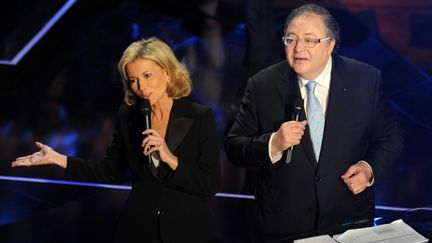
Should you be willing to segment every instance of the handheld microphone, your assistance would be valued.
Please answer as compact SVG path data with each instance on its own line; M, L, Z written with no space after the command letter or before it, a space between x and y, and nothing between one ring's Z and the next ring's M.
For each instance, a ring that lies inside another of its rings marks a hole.
M150 120L151 112L151 107L150 103L148 99L141 99L140 98L139 103L140 114L144 117L145 121L145 130L150 129L151 127L151 118ZM151 159L149 154L148 159L150 165L151 163Z
M300 98L295 101L294 108L292 115L292 120L297 121L299 121L303 108L303 100L304 99ZM289 148L288 147L286 158L286 164L288 164L291 162L293 149L294 149L294 145Z
M140 114L145 118L145 128L146 130L151 128L151 121L150 117L151 113L151 106L149 100L145 99L140 99L139 106L140 110Z

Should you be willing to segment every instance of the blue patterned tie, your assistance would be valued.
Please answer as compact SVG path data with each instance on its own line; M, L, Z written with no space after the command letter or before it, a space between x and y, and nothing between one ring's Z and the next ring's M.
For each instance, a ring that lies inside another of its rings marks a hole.
M306 85L307 93L308 97L307 106L307 112L308 122L310 133L311 138L313 145L313 147L317 161L318 161L320 153L323 135L324 121L325 123L323 112L320 104L318 99L314 93L317 82L313 81L309 81Z

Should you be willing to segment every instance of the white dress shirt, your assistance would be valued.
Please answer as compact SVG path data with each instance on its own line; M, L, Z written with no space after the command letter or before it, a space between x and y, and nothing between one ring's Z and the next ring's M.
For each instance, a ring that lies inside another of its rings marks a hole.
M311 81L315 81L317 84L315 88L315 95L318 99L322 109L324 116L326 116L327 105L328 101L328 96L330 84L332 65L332 60L330 57L329 60L322 73L314 80L308 80L303 78L299 76L298 77L299 84L301 95L304 101L304 109L307 114L307 101L308 103L306 84Z

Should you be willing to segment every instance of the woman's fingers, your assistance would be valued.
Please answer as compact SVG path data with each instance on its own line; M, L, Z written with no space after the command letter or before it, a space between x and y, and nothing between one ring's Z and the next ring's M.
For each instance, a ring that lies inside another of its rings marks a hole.
M24 156L16 158L15 162L16 161L20 161L28 159L31 155L26 155L28 156Z
M150 153L158 150L162 147L163 141L157 141L153 140L146 143L144 147L144 151L145 155L148 155Z
M144 152L145 155L147 155L155 151L159 151L160 153L160 149L164 147L163 145L165 145L165 141L161 138L157 137L153 137L148 139L143 142Z
M35 142L35 145L40 148L42 149L45 145L44 144L39 142Z
M147 145L145 144L151 143L155 143L153 142L159 143L157 142L161 143L165 141L162 138L155 136L150 135L145 138L144 139L142 145L143 147Z
M49 146L39 142L35 142L36 146L42 149L41 150L41 151L38 152L41 154L45 154L49 153L51 148Z
M11 164L12 167L25 166L29 167L30 166L44 164L49 156L49 151L50 147L39 142L35 142L36 146L41 149L41 150L30 155L19 157L14 160Z
M143 132L141 133L144 135L151 135L159 137L161 137L159 133L157 131L153 129L148 129Z
M160 150L160 146L153 146L155 147L151 147L146 151L145 155L148 155L156 151L159 151Z
M169 150L166 145L165 141L156 130L151 129L147 129L141 134L148 135L143 139L142 146L144 148L143 152L146 156L156 151L158 151L160 156L163 157L164 154L169 153L170 153Z
M32 156L34 155L30 155L28 156L17 158L14 162L13 161L11 165L12 167L25 166L31 166L32 164Z

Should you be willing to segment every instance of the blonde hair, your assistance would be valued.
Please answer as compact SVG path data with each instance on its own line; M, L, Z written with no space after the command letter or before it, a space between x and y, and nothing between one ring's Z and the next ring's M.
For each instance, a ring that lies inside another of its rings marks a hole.
M189 72L183 64L178 61L171 48L166 43L155 37L150 37L152 38L144 39L131 43L125 50L118 64L118 70L121 76L125 95L124 98L124 102L129 105L134 105L139 97L132 91L126 71L126 65L139 59L146 59L151 60L157 64L168 73L169 79L166 90L169 97L176 99L187 96L191 93L192 87Z

